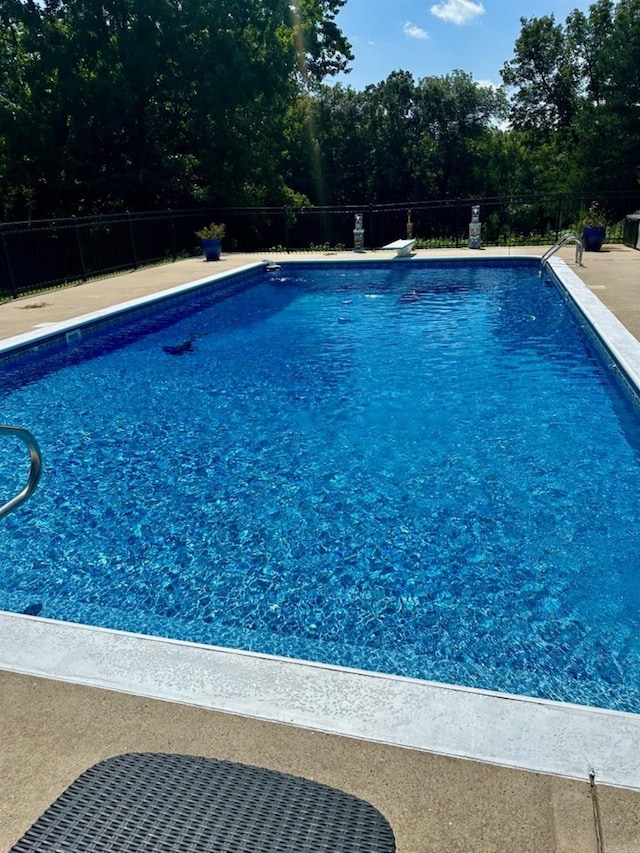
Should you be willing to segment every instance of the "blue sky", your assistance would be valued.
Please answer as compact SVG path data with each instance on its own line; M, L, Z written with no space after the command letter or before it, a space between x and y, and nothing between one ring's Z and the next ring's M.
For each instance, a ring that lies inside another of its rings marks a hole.
M348 0L335 20L351 43L355 57L350 74L338 76L337 81L361 91L369 84L381 82L394 70L410 71L416 81L426 76L443 76L457 69L470 73L477 82L502 83L499 72L505 62L513 58L514 45L521 31L520 18L540 17L553 14L557 22L564 24L567 16L576 8L586 13L594 0Z

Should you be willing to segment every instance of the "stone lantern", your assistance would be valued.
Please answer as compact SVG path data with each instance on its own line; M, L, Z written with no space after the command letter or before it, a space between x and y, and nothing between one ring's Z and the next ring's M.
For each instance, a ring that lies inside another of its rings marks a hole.
M481 234L480 211L480 206L472 206L471 211L471 221L469 224L469 243L468 245L469 249L481 249Z
M364 239L363 218L363 214L355 214L355 227L353 232L354 238L354 252L364 252Z

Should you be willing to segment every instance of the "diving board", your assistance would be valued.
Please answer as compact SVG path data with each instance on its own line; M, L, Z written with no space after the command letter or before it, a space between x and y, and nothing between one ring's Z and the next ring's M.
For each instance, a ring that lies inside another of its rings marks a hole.
M399 239L381 247L385 250L396 250L396 257L408 257L411 255L411 251L416 241L415 239Z

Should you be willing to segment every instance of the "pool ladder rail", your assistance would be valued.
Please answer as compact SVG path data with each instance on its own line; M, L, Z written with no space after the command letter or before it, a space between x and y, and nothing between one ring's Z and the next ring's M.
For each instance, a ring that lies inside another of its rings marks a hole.
M27 484L20 493L0 507L0 518L10 513L28 499L35 489L39 481L42 468L42 458L40 449L34 436L27 430L21 427L0 424L0 436L16 437L23 441L29 450L31 465Z
M582 240L573 233L567 233L560 238L556 243L545 252L541 258L541 272L549 260L560 248L570 243L575 243L576 247L575 256L575 262L577 266L583 266L582 259L584 248Z

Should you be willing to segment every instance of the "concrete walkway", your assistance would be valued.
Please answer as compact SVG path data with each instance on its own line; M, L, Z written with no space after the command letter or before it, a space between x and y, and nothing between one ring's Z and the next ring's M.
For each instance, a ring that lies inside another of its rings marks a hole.
M86 767L105 757L126 751L165 751L207 755L291 772L346 790L371 802L385 814L394 829L399 853L614 853L640 853L640 793L552 776L509 769L280 724L86 686L5 671L0 673L0 851L7 851L56 796ZM0 304L0 338L8 337L257 260L262 256L228 256L215 265L191 259ZM635 291L640 285L640 252L616 246L585 256L584 267L576 271L599 297L640 340L640 306ZM468 255L469 250L416 253L418 257ZM357 261L377 257L376 253L333 255ZM541 254L542 248L511 250L510 254ZM568 247L559 254L571 263L574 252Z

